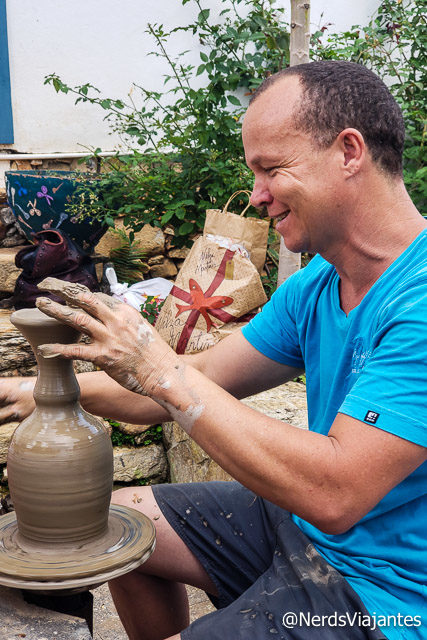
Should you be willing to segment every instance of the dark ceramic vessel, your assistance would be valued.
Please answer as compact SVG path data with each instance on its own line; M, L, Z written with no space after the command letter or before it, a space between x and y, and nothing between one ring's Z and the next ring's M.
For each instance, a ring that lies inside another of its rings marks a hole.
M90 249L94 247L109 227L87 217L83 219L74 217L67 212L67 204L72 202L73 195L79 185L93 183L96 178L93 174L63 171L10 171L5 174L8 202L22 230L31 242L32 233L49 229L61 229L74 240L84 249Z

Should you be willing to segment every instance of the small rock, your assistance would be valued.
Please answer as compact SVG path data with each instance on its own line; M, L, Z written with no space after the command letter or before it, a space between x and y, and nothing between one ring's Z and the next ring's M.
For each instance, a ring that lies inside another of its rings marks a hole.
M0 220L4 225L8 226L12 225L16 223L16 219L13 213L11 208L7 206L0 209Z
M175 276L178 272L177 268L175 264L171 259L165 258L162 264L155 265L150 268L150 275L153 277L171 278Z
M159 256L154 256L150 258L147 260L147 264L150 266L162 264L163 263L165 259L163 255L157 255Z
M32 166L30 161L26 160L16 160L12 161L11 159L11 166L12 170L25 171L30 171L32 170Z
M159 228L146 224L140 231L135 233L135 242L145 254L147 258L164 252L165 244L165 237L163 231ZM119 247L123 241L110 229L101 239L97 246L97 253L105 256L109 255L111 249ZM118 219L115 225L115 229L124 229L124 225L122 220Z
M167 476L167 459L162 445L153 444L148 446L139 448L121 447L115 447L113 451L114 455L114 482L130 482L141 479L149 478L150 484L157 484L165 481Z
M15 256L19 249L9 248L0 249L0 285L1 291L13 293L15 287L15 283L17 278L22 271L15 266Z
M8 448L14 432L20 423L15 421L16 422L12 422L0 425L0 464L5 464L7 461Z
M185 259L188 255L190 251L190 248L186 247L181 247L183 248L171 248L168 252L168 257L175 259L181 260L185 260Z
M233 478L219 466L216 462L211 459L205 451L190 438L176 422L169 422L163 424L164 441L168 460L171 479L172 482L198 482L216 480L232 480Z
M143 433L153 425L137 425L128 423L124 423L120 422L118 426L118 429L123 433L130 435L137 435Z
M1 242L0 246L4 248L8 248L19 247L23 245L28 244L28 240L24 237L20 235L19 235L14 232L14 234L3 239Z

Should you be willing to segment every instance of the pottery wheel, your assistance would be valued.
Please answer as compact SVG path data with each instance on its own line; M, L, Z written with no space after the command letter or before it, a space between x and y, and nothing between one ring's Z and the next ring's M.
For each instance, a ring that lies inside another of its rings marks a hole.
M0 517L0 584L10 587L32 590L74 590L82 587L91 588L124 574L142 564L151 554L155 546L155 528L150 519L138 511L120 505L110 505L108 527L106 534L96 539L79 544L72 548L63 548L59 545L44 551L36 549L30 551L23 548L19 539L17 522L15 512Z

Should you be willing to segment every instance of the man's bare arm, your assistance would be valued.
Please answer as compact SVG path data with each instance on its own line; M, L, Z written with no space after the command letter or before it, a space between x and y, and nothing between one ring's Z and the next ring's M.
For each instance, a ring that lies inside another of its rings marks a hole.
M327 533L337 534L345 532L365 515L393 488L421 464L427 457L425 448L343 414L338 414L328 435L307 431L265 416L245 406L189 365L180 375L170 375L170 385L167 389L157 388L156 399L163 406L169 407L171 413L205 451L236 479L259 495L300 516Z
M241 333L237 332L210 349L199 354L180 356L180 360L190 364L236 397L241 398L275 386L293 378L299 374L299 370L275 363L258 352L247 342ZM125 389L103 371L80 374L77 376L81 391L81 404L89 412L99 416L136 424L153 424L163 422L170 419L169 413L155 402L148 398ZM14 420L19 421L26 417L34 409L33 392L35 377L27 378L0 378L0 423Z
M210 349L197 354L180 356L180 361L193 367L215 382L219 386L239 399L278 385L296 377L301 371L292 367L276 363L264 356L251 346L239 331ZM78 378L81 389L81 403L86 410L94 414L112 418L120 421L138 424L151 424L170 420L170 414L150 398L128 391L103 372L81 373Z

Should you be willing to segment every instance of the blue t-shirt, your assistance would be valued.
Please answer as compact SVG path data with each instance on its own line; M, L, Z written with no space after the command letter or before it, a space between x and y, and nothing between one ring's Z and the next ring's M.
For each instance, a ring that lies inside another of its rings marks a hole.
M293 275L278 289L263 309L243 331L244 336L259 351L274 361L306 369L309 429L327 435L338 412L423 446L427 446L427 230L424 230L404 252L378 279L359 304L347 316L340 307L339 277L334 267L317 255L306 268ZM392 640L427 638L427 463L424 463L384 497L377 505L345 534L327 535L298 516L293 518L324 557L345 576L373 616L392 615L422 616L422 626L407 627L396 625L382 626L383 632Z

